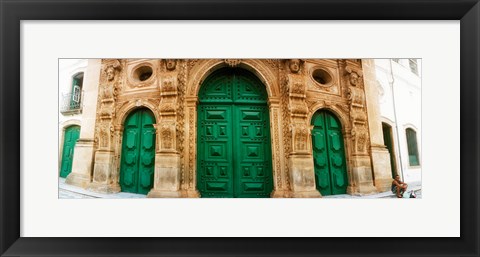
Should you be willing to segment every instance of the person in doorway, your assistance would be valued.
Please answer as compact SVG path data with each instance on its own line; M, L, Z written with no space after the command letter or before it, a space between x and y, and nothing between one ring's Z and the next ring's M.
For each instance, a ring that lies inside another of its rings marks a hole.
M399 175L396 175L393 181L392 180L392 185L391 189L393 193L395 193L398 198L402 198L403 197L403 193L407 191L408 185L402 181L401 180Z

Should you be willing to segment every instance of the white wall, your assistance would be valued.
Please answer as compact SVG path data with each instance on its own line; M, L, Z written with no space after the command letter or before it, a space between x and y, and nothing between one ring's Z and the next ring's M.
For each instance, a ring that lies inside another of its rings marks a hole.
M60 112L60 109L63 102L63 95L71 93L72 88L73 76L81 72L85 73L88 63L88 59L59 59L58 62L58 124L58 136L59 154L58 152L59 159L58 163L60 168L61 161L61 157L63 148L64 128L65 126L69 126L74 124L81 125L82 118L82 114L71 114L65 115ZM83 98L82 103L83 105Z
M401 175L403 169L403 180L408 183L421 183L422 150L421 109L421 80L422 64L421 59L417 59L418 75L412 72L410 68L408 59L400 59L398 63L389 59L375 59L377 79L379 83L379 101L382 121L392 126L394 147L396 154L397 173ZM406 134L406 128L413 128L416 132L420 166L410 166L409 161Z

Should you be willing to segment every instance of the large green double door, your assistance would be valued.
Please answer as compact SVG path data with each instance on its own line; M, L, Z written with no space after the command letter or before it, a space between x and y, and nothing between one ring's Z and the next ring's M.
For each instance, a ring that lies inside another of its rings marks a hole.
M122 148L120 174L120 184L122 192L127 192L143 194L147 194L153 186L154 169L155 159L155 129L153 125L155 122L155 118L149 109L139 109L128 116L124 124L124 130Z
M197 185L202 197L268 197L273 189L270 134L269 129L269 111L266 103L267 97L264 85L252 74L247 71L239 69L224 69L216 72L207 78L203 84L199 94L198 119L197 166Z
M64 136L64 140L62 156L62 160L60 172L60 177L65 178L71 173L72 165L73 161L74 149L76 143L79 138L80 131L80 127L78 126L69 126L65 131Z
M313 127L312 134L312 142L314 163L316 187L322 195L326 195L345 194L348 184L348 180L346 172L346 167L345 152L341 127L339 120L330 112L322 111L318 111L313 115L312 122Z

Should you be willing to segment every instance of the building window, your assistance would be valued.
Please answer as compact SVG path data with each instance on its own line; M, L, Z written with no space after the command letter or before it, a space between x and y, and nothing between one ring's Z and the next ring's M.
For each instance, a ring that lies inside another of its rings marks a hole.
M409 59L409 65L410 69L414 74L418 75L418 71L417 60L415 59Z
M83 81L84 73L82 72L77 74L72 77L72 81L71 92L66 94L63 94L63 103L61 107L61 112L65 114L72 113L77 113L81 111L82 103L82 93Z
M411 128L407 128L406 130L407 144L408 149L409 161L410 166L420 166L419 159L416 132L412 129Z

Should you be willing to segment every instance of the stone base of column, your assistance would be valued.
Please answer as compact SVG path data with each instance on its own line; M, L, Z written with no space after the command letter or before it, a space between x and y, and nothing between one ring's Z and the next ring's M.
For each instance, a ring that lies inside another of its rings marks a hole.
M90 176L85 174L79 174L72 172L66 178L65 183L71 185L80 187L85 188L89 185L90 181Z
M391 178L383 178L381 179L375 179L375 186L378 192L386 192L391 190L391 187L393 179Z
M153 189L147 194L148 199L149 198L181 198L182 196L182 192L178 191L165 191Z
M182 192L182 196L188 198L200 198L201 196L198 190L185 190Z
M295 198L320 198L323 196L316 190L314 191L307 191L301 192L295 191L297 192L292 192L292 197Z
M383 146L371 146L372 156L372 161L374 173L375 181L375 186L379 192L385 192L391 190L392 174L391 168L390 155L387 148Z
M91 176L93 157L93 140L81 138L77 142L74 149L75 154L74 155L72 166L72 171L67 177L65 183L68 184L81 187L86 188L91 181Z
M290 172L290 176L292 183L292 189L291 196L300 198L321 197L320 193L316 190L315 185L314 168L313 163L313 159L312 155L305 154L307 155L291 155L289 159Z
M147 196L153 198L175 198L184 197L180 188L180 155L177 153L157 153L155 157L155 167L154 182L154 186Z
M287 190L275 190L271 193L270 197L273 198L291 198L292 196L292 192Z
M121 188L119 184L118 183L110 184L105 184L96 182L92 182L89 186L88 184L87 190L88 190L99 193L108 194L112 194L121 192Z
M354 164L351 172L352 178L352 183L347 188L347 194L356 195L366 195L376 193L378 192L374 184L372 174L372 170L370 167L370 160L368 156L356 156L352 163Z

